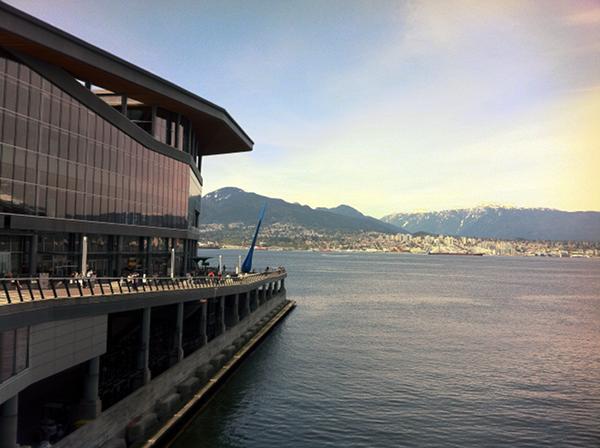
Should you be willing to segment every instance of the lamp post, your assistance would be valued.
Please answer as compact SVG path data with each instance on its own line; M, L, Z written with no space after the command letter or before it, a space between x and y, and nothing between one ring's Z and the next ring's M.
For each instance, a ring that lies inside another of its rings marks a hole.
M174 278L175 260L175 248L171 248L171 253L170 268L170 272L171 278Z
M82 275L85 275L87 271L87 264L88 240L87 236L84 235L82 239L82 250L81 267L81 271Z

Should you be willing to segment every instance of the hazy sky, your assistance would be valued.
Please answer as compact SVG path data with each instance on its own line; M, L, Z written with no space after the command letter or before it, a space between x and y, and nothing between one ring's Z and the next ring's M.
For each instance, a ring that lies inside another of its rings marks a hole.
M9 0L11 4L225 107L256 142L252 153L207 157L203 164L204 192L228 185L313 206L333 206L344 202L377 217L393 212L468 207L488 203L559 208L569 210L600 210L600 0L474 1L340 1L176 1L122 0L31 1Z

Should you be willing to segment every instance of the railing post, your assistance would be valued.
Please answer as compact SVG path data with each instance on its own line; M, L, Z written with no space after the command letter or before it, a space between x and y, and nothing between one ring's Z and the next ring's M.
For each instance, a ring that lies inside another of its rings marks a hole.
M31 285L31 279L27 280L27 285L28 291L32 302L33 301L35 300L32 290Z
M18 280L15 280L15 286L17 290L20 302L23 302L23 298L21 288Z
M57 293L54 281L55 280L49 279L49 281L51 288L52 289L54 298L58 298Z
M67 293L67 295L70 299L71 296L71 293L68 286L68 282L67 281L63 279L62 283Z
M88 288L90 292L90 293L93 297L95 295L94 290L94 285L91 279L89 277L87 280Z
M43 291L43 289L40 283L39 279L38 278L37 284L38 288L41 298L41 299L45 299L45 295Z
M2 280L2 284L5 295L9 304L13 303L12 302L7 285L7 281L6 280Z

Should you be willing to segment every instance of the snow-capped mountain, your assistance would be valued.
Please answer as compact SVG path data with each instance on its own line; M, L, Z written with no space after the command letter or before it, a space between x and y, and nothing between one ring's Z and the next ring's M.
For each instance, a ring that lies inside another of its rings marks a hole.
M414 213L397 213L385 216L381 220L398 226L412 233L419 232L425 232L437 234L507 239L550 240L577 240L600 241L600 212L567 212L553 209L541 208L518 208L493 205L466 209L447 210L436 212Z

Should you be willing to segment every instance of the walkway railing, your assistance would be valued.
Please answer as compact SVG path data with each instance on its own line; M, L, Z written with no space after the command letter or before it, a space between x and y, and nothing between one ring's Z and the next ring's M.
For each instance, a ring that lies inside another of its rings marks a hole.
M240 276L224 277L220 279L213 277L127 277L77 278L71 277L56 277L0 278L0 305L40 300L80 297L107 296L131 294L160 291L212 288L260 283L279 277L285 272L283 269L273 271Z

